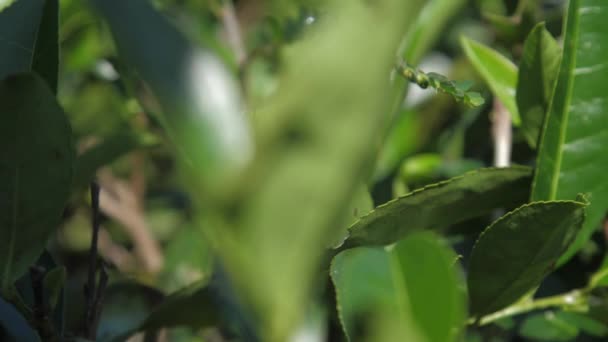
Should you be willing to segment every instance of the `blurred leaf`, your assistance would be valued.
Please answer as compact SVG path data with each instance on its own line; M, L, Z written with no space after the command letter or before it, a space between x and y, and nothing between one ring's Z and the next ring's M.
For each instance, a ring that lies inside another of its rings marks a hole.
M547 110L557 75L561 56L561 50L558 44L545 27L545 23L540 23L530 33L525 43L523 55L520 64L518 78L516 98L522 121L521 130L528 143L532 148L536 148L542 127L545 114Z
M430 0L423 8L413 23L412 27L408 32L403 44L404 48L403 56L405 61L413 65L417 65L424 56L433 46L439 38L447 23L463 8L467 1L465 0Z
M517 81L517 67L509 60L494 50L484 45L464 37L462 37L461 44L469 60L491 89L493 94L503 103L505 107L510 113L514 125L519 126L521 121L517 106L515 97Z
M247 164L252 156L253 148L248 126L236 81L225 66L211 51L194 46L145 0L92 0L103 17L107 20L121 56L139 75L149 85L161 104L165 113L162 119L176 145L189 164L197 173L207 192L213 193L231 182Z
M15 72L35 71L44 79L49 87L56 93L59 61L58 42L58 21L59 9L58 0L20 0L1 10L4 6L0 3L0 57L0 80Z
M479 169L451 179L419 189L403 197L394 200L380 206L353 224L349 229L350 235L340 248L343 249L367 245L385 245L393 243L404 237L409 232L424 229L441 229L453 224L481 215L497 208L508 208L525 203L527 197L531 175L530 169L523 167L511 167L509 168L497 168Z
M408 158L402 163L399 171L399 175L406 184L410 184L433 179L433 178L437 176L443 160L439 154L425 153L423 154L419 154Z
M64 323L65 319L64 315L65 311L63 285L60 278L63 271L65 277L65 268L58 265L52 255L45 249L42 254L38 259L35 264L43 269L48 271L43 279L44 297L45 304L51 311L50 320L51 318L56 333L61 336L64 332ZM23 308L33 308L35 304L34 292L32 286L33 282L30 271L28 272L15 282L15 288L17 291L19 305L23 305Z
M120 131L103 139L103 141L83 153L76 158L75 165L73 184L72 188L78 189L86 187L95 176L98 169L109 164L123 155L137 148L150 145L151 140L144 136L129 132Z
M520 335L526 338L539 341L570 341L576 338L579 334L578 328L561 319L553 312L544 312L546 313L537 314L527 318L523 323L519 330Z
M468 284L472 315L476 317L492 313L505 307L519 299L529 291L540 284L543 279L554 267L557 260L568 247L582 227L585 217L585 208L588 204L575 201L554 201L552 202L534 202L523 206L503 216L487 228L480 236L473 249L468 271Z
M605 146L608 146L608 101L603 87L608 78L608 69L605 56L608 52L608 22L603 15L604 11L608 11L608 2L588 0L572 0L569 4L565 29L564 49L557 81L545 120L543 134L538 148L537 168L533 183L531 199L535 201L573 198L577 193L585 193L591 203L587 211L587 219L582 230L568 251L559 261L560 265L566 262L584 246L604 216L608 205L608 191L606 191L605 168L608 163L608 156L605 152Z
M194 227L187 225L180 227L174 237L169 241L165 250L165 261L162 276L163 288L168 289L172 292L196 281L201 281L209 278L211 274L212 264L211 248L200 232Z
M377 158L373 179L378 180L384 178L397 167L404 157L416 151L422 144L420 136L425 134L421 122L420 115L412 110L405 109L398 114L385 140Z
M51 310L54 310L58 303L65 283L67 274L65 266L59 266L49 271L45 276L43 280L44 287L49 304Z
M24 273L38 258L42 252L50 235L59 225L65 204L68 198L72 175L73 149L69 124L62 109L57 103L51 91L40 78L32 74L18 74L4 79L0 84L0 174L0 178L4 180L0 185L0 232L3 237L0 241L0 271L2 282L1 291L5 293L15 280Z
M312 285L323 251L340 228L339 224L348 216L349 201L368 173L375 149L374 142L386 124L387 114L392 102L390 76L398 43L418 5L416 1L383 0L375 3L334 1L329 4L325 16L332 20L322 21L308 31L308 35L285 51L279 88L270 102L254 115L260 151L243 196L230 203L229 209L222 218L206 222L207 231L238 290L259 320L258 324L262 341L283 341L289 338L303 317Z
M7 303L4 299L0 298L0 340L2 341L36 342L40 342L40 339L38 335L29 325L25 319L11 304Z
M342 325L349 340L358 340L364 326L373 322L362 320L379 315L385 317L398 317L401 326L393 332L394 337L404 338L404 333L413 330L420 336L417 341L433 341L442 342L455 340L465 318L464 297L460 276L454 268L455 254L433 235L429 233L418 233L407 237L395 246L385 250L377 248L358 248L342 252L334 258L331 268L331 274L336 290L338 311ZM437 311L438 306L443 309Z
M112 341L118 339L124 341L121 337L127 335L142 324L146 318L161 301L164 295L157 290L140 284L128 282L112 284L104 293L103 309L97 334L97 341Z

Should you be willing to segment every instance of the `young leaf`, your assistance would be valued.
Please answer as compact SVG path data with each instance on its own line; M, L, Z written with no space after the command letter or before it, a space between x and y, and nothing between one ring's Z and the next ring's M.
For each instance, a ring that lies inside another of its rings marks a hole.
M100 13L108 22L121 57L147 82L163 108L164 114L161 118L178 148L183 153L188 165L195 170L207 193L217 191L235 179L252 158L253 145L238 86L233 76L219 58L207 49L195 47L145 0L92 0Z
M517 67L508 59L494 50L470 39L463 37L461 43L465 53L472 64L488 85L496 97L503 103L505 107L510 113L514 125L519 126L521 121L515 98L515 89L517 82Z
M471 311L472 315L477 317L497 311L516 301L539 284L542 280L553 268L557 260L567 248L581 228L585 218L586 203L574 201L553 201L551 202L534 202L523 206L507 214L496 221L481 234L473 249L468 271L468 283Z
M407 65L401 65L398 69L403 76L411 82L418 84L422 88L426 88L430 86L436 90L450 95L457 101L461 102L470 107L476 107L483 104L484 100L479 93L468 91L472 85L472 82L466 81L451 81L444 76L436 73L425 73L419 70L417 70Z
M464 302L464 292L458 271L454 266L455 254L428 231L409 236L390 249L372 248L358 248L342 252L334 258L331 268L331 276L336 290L338 313L346 335L351 341L360 340L359 332L366 328L365 324L373 325L375 317L396 317L401 327L392 333L403 340L414 341L405 337L408 332L415 331L419 341L441 342L454 340L465 318Z
M545 23L539 23L530 33L525 43L522 59L520 63L518 77L516 99L522 122L521 129L528 143L532 148L536 148L542 127L544 117L547 110L557 75L561 56L561 50L558 44L545 27Z
M0 12L0 63L0 80L12 73L28 71L35 71L44 79L49 87L56 93L57 85L59 57L58 38L58 25L59 7L58 0L19 0Z
M69 192L72 174L73 150L70 127L64 113L50 90L39 77L33 74L17 74L0 81L0 172L0 221L0 267L1 291L6 292L15 280L26 272L27 268L35 262L42 252L50 235L58 227Z
M605 84L608 80L608 64L605 59L608 54L608 23L604 15L608 10L608 2L594 0L571 0L569 4L565 28L564 49L557 81L545 120L543 132L538 151L537 168L532 188L531 201L573 198L578 193L586 193L591 204L587 211L587 219L582 231L564 256L560 259L559 264L566 262L587 242L603 217L608 207L608 186L605 175L605 169L608 164L608 154L604 152L608 143L608 98L605 91Z
M515 166L508 168L489 168L472 171L451 179L419 189L403 197L394 200L380 206L353 224L349 229L349 236L340 248L345 249L359 246L372 245L387 245L397 241L410 232L422 229L440 229L452 224L481 215L497 208L512 207L525 203L531 178L531 169L524 167Z

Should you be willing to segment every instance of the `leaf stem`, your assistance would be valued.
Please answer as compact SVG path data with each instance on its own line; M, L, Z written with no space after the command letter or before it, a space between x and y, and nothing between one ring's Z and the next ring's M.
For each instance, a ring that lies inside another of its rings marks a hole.
M502 319L533 311L546 309L556 307L575 309L580 309L585 303L588 292L588 289L578 289L562 294L543 298L536 300L532 300L515 304L497 312L484 316L477 320L474 318L469 319L468 324L473 324L477 323L478 326L486 325Z

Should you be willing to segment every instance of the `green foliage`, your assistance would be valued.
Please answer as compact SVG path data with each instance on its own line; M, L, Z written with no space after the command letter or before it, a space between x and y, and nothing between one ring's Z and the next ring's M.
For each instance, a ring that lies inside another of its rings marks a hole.
M489 86L493 93L503 104L510 114L514 125L519 126L521 122L520 115L516 103L515 94L515 90L517 83L517 68L512 62L502 55L490 48L472 40L463 37L461 41L462 46L468 58L477 71Z
M574 0L569 3L565 28L564 49L556 84L545 119L543 133L538 150L537 167L533 184L531 197L532 201L574 198L578 193L586 193L590 203L587 213L587 220L582 231L568 251L560 260L560 265L571 258L589 239L603 217L608 207L608 192L605 191L604 168L607 162L605 153L600 153L608 143L605 127L608 121L605 115L605 94L601 87L608 74L608 69L604 65L608 42L601 33L608 29L608 24L601 14L602 10L608 9L608 4L600 1Z
M545 27L545 23L540 23L530 33L525 43L522 59L519 68L516 96L517 104L522 120L521 130L528 143L531 147L536 148L540 135L546 112L548 108L558 71L561 54L561 48Z
M211 51L205 48L195 46L145 0L124 1L120 0L110 1L101 0L92 2L108 22L121 55L149 85L163 107L164 113L161 119L188 164L197 172L203 185L218 191L231 182L237 172L241 171L252 156L252 143L238 88L232 75L219 58ZM141 37L154 37L151 39L141 39Z
M451 81L444 76L436 73L425 73L419 70L416 70L408 65L401 65L399 68L399 72L407 79L411 82L415 83L422 88L426 88L430 86L438 91L451 95L456 100L470 107L476 107L483 104L484 100L479 93L469 91L473 83L466 81Z
M342 249L368 245L384 245L396 242L410 232L422 229L431 229L438 230L459 222L482 215L496 208L509 208L525 203L530 180L530 169L523 167L514 167L510 168L492 168L473 171L458 177L425 187L380 206L353 224L349 229L349 235L341 247Z
M0 341L81 341L168 340L293 341L310 337L315 340L443 342L533 340L542 341L605 340L608 335L608 267L605 236L594 233L608 210L605 172L607 135L605 43L608 27L602 15L608 7L604 0L569 0L565 12L546 1L476 1L478 10L465 10L466 0L336 0L244 1L148 0L0 0ZM490 114L504 106L511 114L515 134ZM533 166L487 167L492 159L506 151L509 162ZM451 96L437 96L410 86L410 82ZM473 81L480 74L480 93L470 91ZM494 96L495 106L483 105L488 90ZM94 194L89 198L82 193L88 186ZM83 274L89 278L83 295Z
M471 305L471 313L477 317L497 311L518 300L529 291L539 285L542 280L552 269L559 258L580 230L584 222L587 203L571 201L556 201L552 202L534 202L523 206L502 217L491 225L481 234L472 251L467 281Z
M51 89L56 93L59 60L58 43L58 0L20 0L0 12L0 56L0 80L13 72L34 71L41 75Z
M73 151L70 127L63 111L55 100L51 91L40 78L32 74L18 74L5 78L0 84L0 117L3 123L0 127L0 174L2 190L0 194L0 228L3 238L0 243L0 272L2 276L1 293L6 296L12 283L27 271L28 267L34 263L42 252L48 239L59 225L64 206L69 196L72 173Z
M375 327L365 325L365 318L376 315L382 317L398 317L401 326L393 333L397 336L412 336L411 341L447 341L455 339L464 320L464 294L460 282L460 275L454 264L455 254L433 235L428 233L414 233L390 248L357 248L340 253L333 260L330 273L336 289L339 317L346 334L351 341L359 340L361 334L370 333ZM441 307L442 311L435 311L436 307Z

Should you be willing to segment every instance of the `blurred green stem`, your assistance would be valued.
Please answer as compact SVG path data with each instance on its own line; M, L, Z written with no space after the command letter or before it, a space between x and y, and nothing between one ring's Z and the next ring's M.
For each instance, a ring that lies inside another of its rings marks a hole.
M585 305L589 289L578 289L562 294L514 304L504 309L483 317L477 320L473 318L468 320L468 324L474 324L481 326L495 322L502 319L537 310L552 308L578 309Z

